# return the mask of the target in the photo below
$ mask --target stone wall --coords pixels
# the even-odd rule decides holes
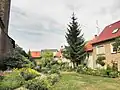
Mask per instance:
[[[7,52],[12,51],[13,48],[15,48],[15,41],[11,38],[9,37],[7,33],[4,32],[4,29],[0,27],[0,56],[2,56],[6,54]]]
[[[5,26],[5,32],[8,33],[8,28],[9,20],[10,6],[11,0],[0,0],[0,16]]]
[[[8,36],[8,29],[9,21],[10,7],[11,0],[0,0],[0,55],[3,56],[4,55],[9,51],[14,48],[15,42],[13,39]]]

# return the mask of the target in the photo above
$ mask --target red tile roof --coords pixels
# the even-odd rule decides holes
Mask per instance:
[[[96,40],[94,40],[93,44],[97,43],[108,40],[115,38],[120,36],[120,21],[116,22],[110,25],[106,26],[99,36],[98,36]],[[119,29],[118,32],[114,33],[112,33],[115,29]]]
[[[56,54],[55,56],[61,58],[62,56],[62,49],[60,49]]]
[[[33,58],[37,58],[41,56],[41,55],[40,51],[31,51],[31,55]]]
[[[91,40],[87,42],[85,46],[85,51],[87,51],[88,52],[93,50],[92,44],[92,40]]]

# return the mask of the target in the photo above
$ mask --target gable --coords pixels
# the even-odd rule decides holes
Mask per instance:
[[[120,36],[120,21],[119,21],[117,22],[116,22],[112,24],[105,27],[104,29],[96,39],[93,43],[93,44],[97,43],[108,40],[115,38]]]

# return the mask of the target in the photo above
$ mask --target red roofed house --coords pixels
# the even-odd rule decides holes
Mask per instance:
[[[106,63],[105,67],[106,66],[108,65],[106,64],[112,65],[112,62],[115,62],[118,66],[118,70],[120,70],[120,59],[119,61],[120,57],[120,53],[117,53],[113,47],[113,43],[115,42],[115,38],[120,37],[120,21],[119,21],[117,22],[116,22],[105,27],[103,31],[100,33],[100,35],[96,37],[96,38],[91,41],[89,41],[86,45],[86,51],[89,53],[88,66],[92,68],[96,68],[97,66],[96,62],[97,58],[97,57],[101,55],[106,57],[105,63]]]
[[[88,52],[89,56],[88,58],[87,65],[88,67],[93,68],[93,53],[92,40],[90,42],[89,40],[85,46],[85,50]]]
[[[62,49],[61,49],[55,53],[54,57],[56,60],[61,59],[63,58],[62,51]]]
[[[40,51],[31,51],[31,57],[34,58],[40,58],[41,56],[41,55]]]

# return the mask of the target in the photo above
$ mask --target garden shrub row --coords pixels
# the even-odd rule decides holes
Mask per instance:
[[[113,68],[101,69],[92,69],[87,67],[83,67],[83,65],[79,65],[76,70],[78,73],[83,74],[91,75],[95,76],[99,76],[106,77],[115,78],[119,76],[120,72],[113,70],[111,69]]]

